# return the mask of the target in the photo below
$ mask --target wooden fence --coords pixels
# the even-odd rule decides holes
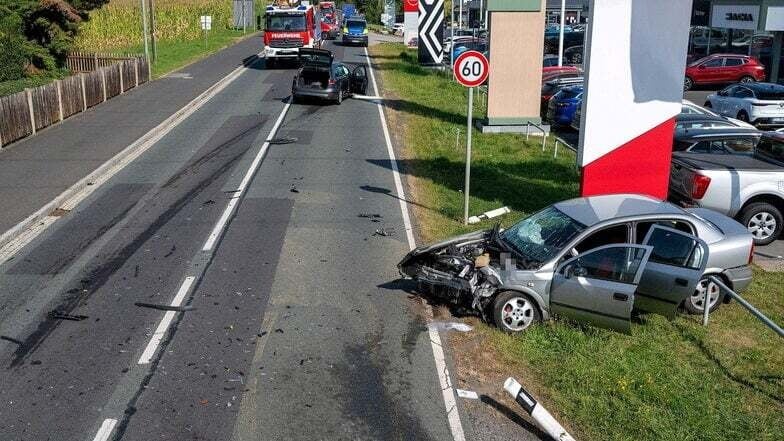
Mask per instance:
[[[106,67],[127,60],[131,60],[135,58],[143,58],[143,55],[127,55],[107,53],[95,53],[73,52],[68,52],[66,59],[66,67],[73,73],[82,73],[94,71],[102,67]]]
[[[95,61],[97,69],[62,79],[49,84],[0,98],[0,148],[19,139],[35,134],[38,130],[56,123],[125,92],[150,80],[150,67],[145,58],[133,58],[115,59],[111,64],[101,65],[106,58],[91,57]],[[85,61],[84,68],[89,68]]]

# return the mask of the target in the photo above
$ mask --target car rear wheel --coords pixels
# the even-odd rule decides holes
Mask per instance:
[[[749,122],[749,117],[746,111],[740,111],[737,116],[737,119],[744,122]]]
[[[768,203],[760,202],[758,203],[753,203],[742,210],[741,217],[741,222],[748,230],[752,235],[755,245],[768,245],[777,239],[781,232],[784,220],[780,211],[775,206]]]
[[[336,100],[336,102],[339,106],[342,103],[343,99],[343,90],[339,88]]]
[[[686,76],[684,80],[683,89],[685,91],[686,91],[690,90],[693,86],[693,81],[690,77]]]
[[[709,311],[712,312],[720,306],[723,295],[718,285],[709,279],[706,274],[698,283],[694,293],[684,301],[684,309],[691,314],[703,314],[706,302],[706,297],[709,307]]]
[[[740,79],[740,83],[749,83],[756,82],[755,78],[751,76],[745,76]]]
[[[511,291],[507,291],[498,294],[493,301],[493,318],[495,323],[498,328],[508,333],[519,332],[526,330],[534,323],[541,321],[541,314],[538,307],[532,299],[526,295],[518,292]]]

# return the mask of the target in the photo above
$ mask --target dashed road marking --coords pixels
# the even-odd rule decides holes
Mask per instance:
[[[175,311],[167,311],[152,336],[137,364],[149,364],[156,353],[157,349],[167,332],[177,312]],[[182,302],[190,290],[195,280],[195,276],[187,276],[184,280],[173,300],[170,305],[176,307],[181,306]]]
[[[117,419],[105,419],[102,424],[95,436],[93,441],[107,441],[109,438],[117,422]]]

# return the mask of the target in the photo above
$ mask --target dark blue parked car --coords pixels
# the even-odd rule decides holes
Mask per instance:
[[[563,88],[550,99],[548,105],[547,118],[552,125],[561,125],[566,126],[570,125],[577,109],[581,106],[584,86],[579,85],[577,86],[571,86]]]

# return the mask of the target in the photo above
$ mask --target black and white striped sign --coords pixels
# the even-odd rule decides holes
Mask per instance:
[[[443,59],[443,48],[442,44],[443,36],[444,6],[443,0],[419,0],[419,26],[418,49],[418,59],[420,64],[425,65],[430,65],[441,64]]]

